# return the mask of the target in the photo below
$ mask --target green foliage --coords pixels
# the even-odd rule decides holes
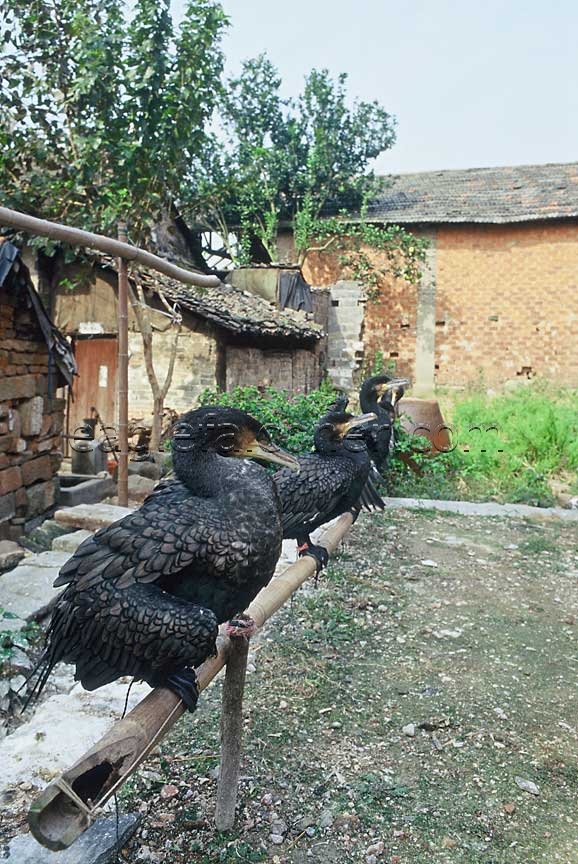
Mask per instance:
[[[578,466],[578,404],[576,391],[560,389],[554,392],[549,385],[538,383],[494,396],[476,393],[455,404],[451,419],[472,441],[464,469],[464,477],[472,484],[490,484],[494,495],[509,500],[546,505],[554,502],[547,480],[566,471],[575,473]],[[481,434],[476,428],[482,426]]]
[[[246,411],[265,425],[276,443],[293,453],[300,454],[311,451],[313,444],[313,430],[316,423],[323,415],[337,395],[330,385],[323,383],[319,389],[306,394],[290,394],[272,387],[260,388],[254,386],[238,387],[229,393],[217,391],[205,390],[199,398],[199,405],[219,405],[234,406]]]
[[[320,242],[339,250],[343,263],[369,287],[374,286],[380,275],[364,248],[387,252],[388,269],[415,282],[425,246],[399,227],[382,228],[369,224],[363,216],[365,202],[378,190],[378,181],[368,169],[369,162],[394,143],[394,119],[376,102],[358,102],[351,108],[347,106],[346,74],[333,81],[327,70],[313,70],[306,78],[302,94],[294,102],[280,98],[281,79],[269,59],[263,55],[244,63],[241,74],[228,82],[222,104],[223,120],[228,137],[226,148],[217,140],[204,165],[204,180],[199,181],[188,203],[198,217],[206,220],[227,241],[231,227],[239,229],[239,250],[228,250],[238,263],[265,262],[277,260],[276,236],[281,223],[292,223],[297,256],[302,260],[311,246]],[[362,212],[360,222],[351,225],[333,214],[346,210]]]
[[[455,430],[455,449],[432,458],[418,454],[419,444],[412,436],[402,435],[399,450],[411,453],[423,472],[419,478],[397,459],[390,475],[391,488],[398,494],[420,495],[426,497],[477,500],[493,500],[549,507],[555,502],[548,481],[558,476],[576,475],[578,467],[578,403],[576,391],[565,389],[554,390],[546,384],[536,384],[491,396],[483,392],[474,392],[456,400],[446,414]]]
[[[35,637],[39,629],[37,625],[30,625],[26,622],[22,620],[23,629],[14,631],[2,629],[2,620],[15,620],[20,617],[0,606],[0,664],[4,663],[10,660],[12,656],[14,647],[19,647],[23,649],[30,647],[30,643]]]
[[[333,249],[338,251],[340,263],[347,269],[353,278],[366,286],[368,298],[375,301],[378,297],[377,287],[381,278],[388,274],[404,279],[410,283],[417,283],[421,276],[421,268],[429,242],[424,238],[418,238],[396,225],[382,226],[371,224],[363,218],[358,222],[347,222],[344,213],[339,217],[312,219],[302,242],[320,244],[321,250]],[[379,252],[385,255],[386,265],[378,266],[375,262],[374,252]]]
[[[130,217],[133,241],[147,237],[154,222],[177,206],[193,163],[207,143],[206,128],[219,92],[223,57],[217,43],[227,20],[219,4],[213,0],[188,0],[182,25],[174,32],[167,0],[136,0],[130,14],[122,0],[34,0],[28,3],[6,0],[0,22],[0,63],[2,67],[0,98],[0,180],[6,206],[104,233],[115,233],[117,219]]]

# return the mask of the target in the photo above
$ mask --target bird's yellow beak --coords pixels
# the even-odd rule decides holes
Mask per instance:
[[[255,439],[248,445],[244,454],[246,457],[253,458],[281,465],[290,468],[298,473],[300,469],[299,461],[293,456],[273,443],[264,443]]]
[[[376,420],[377,418],[376,413],[369,413],[365,414],[359,415],[353,417],[348,421],[334,426],[336,437],[341,440],[353,429],[366,423]]]
[[[353,429],[366,423],[373,421],[377,419],[376,413],[365,413],[367,414],[357,415],[352,418],[342,426],[343,432],[344,435],[349,433]]]

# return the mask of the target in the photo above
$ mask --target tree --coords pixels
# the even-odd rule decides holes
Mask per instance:
[[[192,168],[208,142],[206,128],[221,90],[223,59],[218,40],[228,20],[215,0],[188,0],[182,25],[175,34],[167,0],[136,0],[130,20],[122,0],[4,0],[0,21],[2,79],[0,89],[0,182],[6,205],[28,213],[105,234],[116,235],[118,219],[127,219],[134,243],[150,244],[154,226],[175,216]],[[154,401],[152,447],[157,448],[164,400],[172,379],[179,330],[177,326],[167,377],[161,386],[154,371],[152,318],[140,288],[138,302],[133,295],[133,306],[143,341],[145,363]],[[51,242],[39,237],[36,244],[50,250]]]
[[[201,222],[203,218],[224,240],[226,254],[240,263],[276,261],[278,227],[292,224],[298,261],[302,262],[311,248],[339,248],[343,261],[366,283],[379,277],[364,249],[368,246],[386,251],[391,269],[415,281],[423,255],[423,244],[398,227],[384,229],[369,225],[363,216],[366,203],[380,185],[368,166],[373,159],[395,142],[395,120],[376,102],[359,102],[348,108],[346,87],[347,75],[341,74],[334,82],[326,70],[311,72],[306,78],[303,92],[294,103],[280,96],[281,80],[274,66],[264,54],[243,64],[241,75],[229,81],[221,101],[223,133],[204,154],[204,173],[196,172],[201,179],[192,189],[186,204]],[[354,224],[343,218],[343,213],[360,212],[361,218]],[[232,227],[240,238],[239,248],[235,250],[229,240]]]
[[[228,20],[216,0],[188,0],[182,25],[175,34],[167,0],[136,0],[130,20],[121,0],[4,0],[0,21],[0,35],[2,75],[0,93],[0,178],[7,206],[102,233],[115,233],[118,218],[128,218],[134,242],[147,241],[155,221],[175,212],[194,162],[207,145],[206,128],[221,90],[222,55],[218,40]]]

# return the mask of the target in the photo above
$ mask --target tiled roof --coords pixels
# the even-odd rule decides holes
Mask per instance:
[[[383,178],[386,184],[383,190],[369,205],[367,219],[404,224],[467,223],[503,223],[550,219],[562,219],[578,217],[578,163],[570,163],[458,170],[450,170],[394,175]]]
[[[323,335],[323,329],[313,321],[311,314],[289,309],[281,311],[272,303],[256,295],[224,283],[217,287],[199,288],[179,282],[160,273],[132,265],[128,271],[138,277],[146,288],[156,293],[161,293],[170,303],[178,302],[181,308],[209,321],[235,334],[303,341],[313,339],[320,339]],[[116,268],[116,262],[99,256],[100,265]]]

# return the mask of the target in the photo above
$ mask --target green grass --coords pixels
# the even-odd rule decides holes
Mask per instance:
[[[401,463],[394,467],[391,484],[395,494],[410,494],[438,498],[455,498],[467,500],[491,500],[549,506],[555,503],[549,481],[558,477],[567,481],[570,490],[578,488],[578,391],[567,388],[553,389],[542,381],[530,385],[492,395],[477,390],[456,399],[443,410],[446,422],[451,423],[455,431],[452,439],[455,449],[431,459],[417,457],[423,472],[422,478],[415,478]]]

